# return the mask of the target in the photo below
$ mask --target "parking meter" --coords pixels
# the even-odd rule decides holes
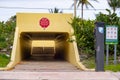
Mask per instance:
[[[96,22],[95,25],[95,53],[96,57],[95,55],[96,61],[95,59],[96,65],[96,71],[104,71],[104,30],[105,24],[102,22]]]

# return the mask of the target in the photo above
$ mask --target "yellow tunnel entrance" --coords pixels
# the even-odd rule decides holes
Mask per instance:
[[[20,43],[21,50],[22,60],[66,60],[65,57],[65,55],[68,51],[68,40],[67,42],[68,37],[68,33],[37,33],[33,32],[35,33],[29,32],[30,33],[26,32],[22,32],[24,33],[21,33],[20,39],[21,45]]]
[[[23,60],[65,60],[67,61],[78,68],[80,68],[84,70],[87,69],[82,64],[80,61],[79,54],[77,49],[77,45],[75,41],[71,42],[68,42],[67,39],[71,39],[75,40],[75,36],[73,34],[74,32],[71,25],[68,23],[70,23],[73,16],[72,14],[56,14],[38,13],[17,13],[17,21],[14,39],[13,48],[12,50],[10,62],[4,70],[6,70],[10,69],[14,67]],[[0,70],[3,70],[3,68],[0,68]]]

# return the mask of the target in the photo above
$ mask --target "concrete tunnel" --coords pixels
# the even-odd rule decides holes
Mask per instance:
[[[39,13],[17,13],[16,28],[14,38],[13,46],[11,54],[11,58],[9,64],[4,68],[0,68],[0,70],[8,70],[14,67],[19,63],[24,60],[44,60],[51,60],[49,59],[58,60],[65,60],[72,64],[78,68],[84,70],[86,69],[84,65],[80,62],[79,54],[78,51],[76,41],[70,42],[66,40],[70,39],[70,38],[75,40],[75,36],[73,34],[74,32],[71,25],[69,24],[71,21],[73,17],[73,15],[71,14],[57,14]]]
[[[21,32],[20,38],[20,42],[23,44],[20,44],[21,50],[22,60],[31,60],[29,59],[34,60],[66,60],[65,57],[66,59],[65,54],[69,51],[67,50],[68,48],[68,40],[67,42],[68,37],[68,33],[36,33],[28,32],[30,33],[23,32],[22,34]]]

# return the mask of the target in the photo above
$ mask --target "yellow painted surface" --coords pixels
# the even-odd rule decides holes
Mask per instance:
[[[46,14],[36,13],[17,13],[17,24],[15,34],[14,40],[13,47],[11,55],[11,60],[9,64],[8,64],[6,68],[4,68],[6,70],[13,68],[16,65],[23,59],[30,56],[32,47],[38,47],[42,46],[49,47],[54,47],[57,53],[59,50],[63,50],[65,52],[62,54],[65,60],[66,60],[77,67],[83,70],[87,69],[82,64],[80,61],[79,54],[77,48],[76,42],[68,42],[67,39],[70,38],[74,31],[73,30],[71,26],[68,22],[71,22],[71,20],[73,17],[73,15],[71,14],[50,14],[44,13]],[[39,24],[40,19],[44,17],[50,20],[50,25],[45,29],[42,28]],[[73,39],[76,39],[74,38],[76,37],[72,36]],[[4,70],[1,67],[0,70]]]
[[[33,41],[32,42],[32,47],[54,47],[55,45],[55,41],[53,40],[35,40]]]
[[[32,13],[27,13],[29,14],[25,13],[18,13],[17,16],[17,27],[20,27],[20,32],[69,32],[70,33],[71,26],[70,26],[68,22],[71,22],[72,15],[70,14],[58,14],[60,13],[56,14],[49,14],[45,13],[47,14]],[[46,30],[43,30],[43,29],[39,24],[40,19],[44,17],[47,18],[48,18],[50,22],[50,24]]]

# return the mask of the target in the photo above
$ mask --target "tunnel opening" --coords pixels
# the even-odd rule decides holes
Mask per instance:
[[[21,43],[23,44],[20,44],[21,50],[21,59],[24,61],[30,60],[31,62],[31,60],[34,61],[48,61],[55,60],[53,61],[60,60],[65,60],[65,54],[66,54],[68,50],[67,51],[68,47],[68,42],[67,40],[69,36],[68,37],[68,33],[48,33],[40,32],[42,33],[34,32],[25,32],[21,33],[20,39],[20,43]]]

